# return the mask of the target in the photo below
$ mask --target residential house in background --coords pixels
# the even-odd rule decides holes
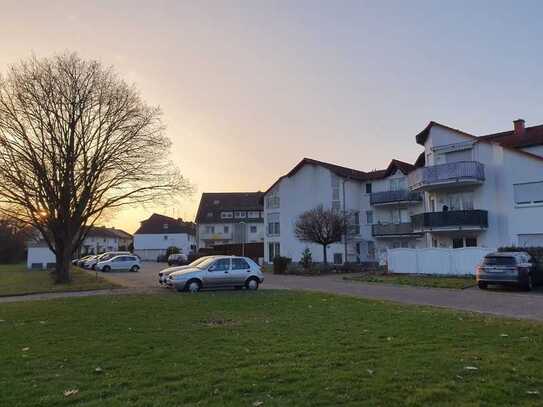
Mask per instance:
[[[196,217],[198,248],[207,248],[222,244],[241,243],[253,243],[264,242],[264,232],[263,209],[261,200],[262,192],[236,192],[234,193],[203,193],[199,205]]]
[[[194,222],[185,222],[181,219],[176,219],[155,213],[145,220],[141,222],[140,226],[133,236],[134,254],[138,255],[142,260],[156,261],[159,256],[165,255],[168,247],[176,247],[184,254],[190,254],[196,250],[195,227]]]
[[[523,120],[515,120],[512,130],[479,137],[432,121],[415,139],[424,149],[413,165],[393,159],[385,170],[366,172],[311,159],[305,158],[288,173],[280,178],[264,193],[265,243],[265,260],[270,263],[276,255],[284,255],[298,262],[304,249],[310,248],[314,261],[322,262],[322,249],[317,245],[298,241],[294,234],[294,225],[300,214],[319,205],[351,214],[351,228],[355,233],[346,237],[343,241],[329,246],[328,258],[335,263],[383,260],[388,249],[434,247],[454,248],[478,246],[492,248],[508,245],[526,246],[543,244],[543,125],[526,127]]]
[[[73,257],[80,257],[91,254],[99,254],[110,251],[127,250],[132,240],[132,236],[126,232],[120,229],[94,226],[90,228],[78,251]],[[43,269],[54,266],[56,259],[54,254],[50,249],[39,233],[28,242],[27,264],[28,268]]]

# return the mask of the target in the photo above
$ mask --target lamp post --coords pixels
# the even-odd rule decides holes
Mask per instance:
[[[243,258],[245,256],[244,252],[246,236],[246,224],[244,221],[240,221],[239,224],[240,225],[244,225],[241,227],[242,233],[242,237],[241,241],[242,247],[242,254]]]

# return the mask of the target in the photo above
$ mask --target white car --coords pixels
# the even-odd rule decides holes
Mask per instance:
[[[140,260],[137,256],[133,255],[118,255],[104,261],[101,261],[96,264],[96,270],[107,272],[114,270],[128,270],[133,272],[137,272],[141,267]]]
[[[230,256],[214,256],[203,261],[196,266],[173,272],[168,276],[167,285],[174,288],[178,291],[198,292],[202,288],[211,288],[230,287],[241,288],[245,287],[249,290],[257,290],[260,284],[264,281],[264,277],[259,266],[251,259],[246,257]]]
[[[106,252],[102,254],[95,256],[91,259],[87,261],[85,261],[84,266],[84,268],[91,269],[95,269],[97,264],[104,261],[108,260],[116,256],[121,255],[131,255],[131,253],[126,251],[119,251],[117,252]]]

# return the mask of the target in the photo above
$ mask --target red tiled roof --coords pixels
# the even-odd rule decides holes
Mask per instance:
[[[478,137],[481,140],[497,142],[501,145],[514,148],[525,148],[539,145],[543,145],[543,125],[538,125],[536,126],[526,127],[524,134],[520,135],[515,134],[514,130],[491,134]]]
[[[413,165],[399,160],[393,159],[386,169],[366,172],[321,161],[308,158],[303,158],[293,169],[274,182],[264,193],[264,195],[267,193],[284,178],[293,176],[295,174],[305,165],[314,165],[323,167],[328,169],[339,177],[356,180],[362,182],[376,180],[385,178],[395,172],[395,170],[399,170],[403,173],[406,174],[415,168]]]

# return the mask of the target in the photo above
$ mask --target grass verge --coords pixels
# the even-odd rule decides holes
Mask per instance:
[[[391,284],[415,286],[422,287],[444,288],[457,289],[462,289],[475,286],[476,282],[475,278],[469,277],[452,277],[430,276],[398,275],[400,274],[373,275],[369,274],[368,275],[343,277],[345,278],[343,279],[368,283],[374,283]]]
[[[543,325],[423,307],[408,306],[321,294],[265,290],[258,292],[211,292],[198,294],[92,297],[6,304],[0,306],[0,404],[8,406],[26,405],[57,406],[80,404],[87,406],[120,405],[142,406],[195,405],[239,406],[422,405],[541,405],[543,401]]]
[[[0,296],[51,292],[74,291],[115,288],[120,286],[109,282],[101,277],[97,277],[80,269],[74,268],[72,271],[72,281],[68,284],[55,284],[49,273],[49,272],[38,270],[29,271],[23,263],[16,265],[0,265]]]

